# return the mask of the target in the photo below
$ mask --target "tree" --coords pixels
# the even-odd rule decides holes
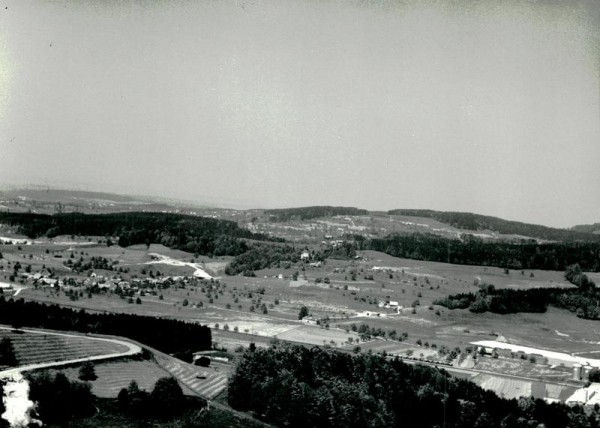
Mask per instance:
[[[78,376],[80,380],[88,381],[92,381],[97,379],[97,377],[95,373],[95,368],[93,364],[93,363],[89,362],[84,362],[80,368],[79,372],[79,376]]]
[[[301,320],[305,317],[309,315],[309,312],[307,307],[306,306],[302,306],[299,312],[298,319]]]
[[[485,412],[482,412],[479,416],[474,425],[475,428],[488,428],[494,426],[494,422],[492,418],[489,413]]]
[[[160,418],[169,418],[179,413],[182,407],[184,400],[184,395],[182,389],[175,378],[171,377],[165,377],[159,379],[156,383],[153,390],[150,395],[150,399],[154,415]]]
[[[596,368],[594,368],[589,372],[588,379],[591,382],[596,382],[596,383],[600,382],[600,369]]]
[[[11,338],[5,337],[0,342],[0,365],[11,366],[16,366],[18,363],[14,351],[14,349]]]

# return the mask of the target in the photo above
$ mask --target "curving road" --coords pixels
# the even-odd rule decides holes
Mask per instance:
[[[21,372],[59,366],[65,365],[76,364],[88,361],[93,361],[109,359],[133,355],[141,353],[141,347],[132,343],[116,339],[102,338],[87,336],[73,334],[44,331],[25,329],[18,329],[27,333],[59,336],[108,342],[126,347],[128,349],[123,352],[92,356],[82,358],[67,360],[49,362],[33,364],[15,367],[0,371],[0,378],[12,376],[13,374]],[[14,330],[13,328],[7,327],[0,327],[1,330]]]

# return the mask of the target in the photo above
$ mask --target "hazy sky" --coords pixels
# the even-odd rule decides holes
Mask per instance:
[[[26,183],[189,199],[240,207],[280,207],[324,204],[356,206],[369,209],[420,208],[467,211],[556,226],[600,221],[600,2],[590,1],[340,1],[50,1],[0,0],[0,183]]]

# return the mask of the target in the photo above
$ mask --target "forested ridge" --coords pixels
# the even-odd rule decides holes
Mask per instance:
[[[12,299],[6,300],[4,296],[0,295],[0,324],[5,324],[17,327],[29,327],[95,333],[122,336],[135,340],[169,354],[181,354],[210,349],[212,342],[211,331],[209,327],[193,323],[170,319],[128,314],[90,313],[81,310],[77,310],[20,299],[16,300]]]
[[[318,206],[311,206],[309,207],[290,208],[280,209],[274,209],[264,210],[265,214],[269,215],[271,221],[283,222],[293,220],[304,220],[322,217],[326,217],[340,215],[368,215],[368,210],[351,207]]]
[[[248,250],[248,244],[242,239],[267,240],[281,241],[262,234],[256,234],[240,227],[233,221],[171,213],[137,212],[101,214],[64,213],[51,215],[28,213],[4,213],[0,214],[0,223],[16,226],[18,232],[32,238],[43,236],[51,238],[60,235],[99,236],[119,237],[118,244],[123,247],[130,245],[156,243],[194,253],[221,255],[234,255],[241,254]]]
[[[279,426],[302,427],[395,427],[428,428],[438,427],[457,428],[535,427],[542,423],[547,428],[598,427],[598,411],[593,411],[588,417],[580,406],[569,407],[561,403],[549,404],[540,399],[524,398],[518,401],[503,399],[467,380],[450,376],[446,371],[422,365],[409,365],[396,358],[392,360],[379,356],[364,354],[352,355],[336,351],[288,345],[277,345],[273,347],[246,351],[229,381],[228,398],[230,406],[243,411],[251,411],[261,419]]]
[[[551,240],[569,241],[576,240],[587,240],[600,241],[600,235],[589,233],[587,229],[562,229],[514,221],[505,220],[500,218],[465,212],[451,212],[422,209],[396,209],[388,211],[388,215],[399,215],[431,218],[460,229],[475,230],[490,230],[505,234],[512,234],[544,239]]]
[[[119,246],[156,243],[194,253],[219,256],[224,255],[237,256],[227,273],[233,274],[275,266],[283,261],[296,262],[298,254],[292,246],[272,245],[273,240],[282,243],[282,239],[253,233],[231,221],[178,214],[142,212],[89,215],[76,213],[48,215],[29,213],[0,213],[0,222],[16,226],[18,232],[32,238],[42,236],[73,235],[118,237]],[[435,234],[415,233],[411,234],[394,234],[381,238],[369,238],[360,235],[346,236],[345,254],[354,254],[354,250],[371,250],[380,251],[396,257],[459,264],[491,266],[514,269],[564,270],[568,266],[577,263],[586,271],[600,271],[600,241],[564,241],[540,243],[525,239],[519,242],[491,241],[465,234],[459,239],[446,238]],[[290,209],[285,211],[316,209],[319,213],[332,209],[347,210],[342,207],[309,207],[301,209]]]
[[[380,251],[393,256],[412,259],[458,264],[492,266],[514,269],[529,269],[564,270],[567,266],[577,263],[585,270],[594,271],[600,271],[600,242],[564,242],[542,243],[527,241],[521,243],[490,241],[468,235],[463,235],[462,239],[450,239],[431,234],[418,234],[407,235],[394,234],[383,238],[368,239],[361,242],[357,241],[361,249]]]
[[[579,232],[589,233],[600,234],[600,223],[592,223],[594,224],[578,225],[574,226],[570,229]]]

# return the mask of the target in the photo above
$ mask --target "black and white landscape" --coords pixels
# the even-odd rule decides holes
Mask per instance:
[[[352,427],[599,427],[600,423],[600,200],[596,187],[600,180],[600,6],[592,0],[420,1],[177,1],[141,0],[96,2],[0,0],[0,427],[57,426],[83,427],[136,426],[185,427],[323,426]]]

